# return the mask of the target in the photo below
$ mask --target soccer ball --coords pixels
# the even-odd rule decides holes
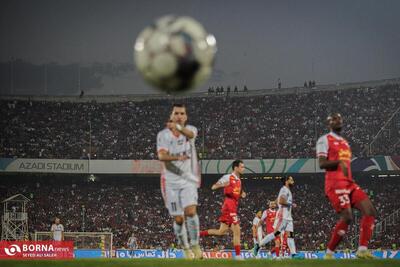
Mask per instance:
[[[211,73],[216,51],[216,41],[213,35],[207,33],[201,24],[192,18],[185,16],[180,17],[172,16],[166,16],[160,18],[152,25],[145,28],[138,36],[134,48],[134,57],[137,68],[147,82],[167,93],[179,93],[195,87],[207,80]]]

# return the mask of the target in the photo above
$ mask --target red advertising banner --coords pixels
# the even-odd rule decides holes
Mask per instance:
[[[69,259],[74,257],[73,241],[0,241],[0,259]]]

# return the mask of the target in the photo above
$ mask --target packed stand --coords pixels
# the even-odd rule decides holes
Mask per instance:
[[[147,178],[138,182],[127,181],[120,178],[111,178],[109,182],[68,182],[59,180],[29,182],[1,185],[0,192],[3,199],[17,193],[23,194],[31,200],[28,205],[29,221],[29,232],[50,231],[51,223],[55,216],[60,217],[66,231],[109,232],[114,233],[114,246],[118,248],[127,247],[126,243],[133,231],[138,241],[138,248],[170,248],[175,242],[175,237],[172,231],[172,220],[164,206],[157,178]],[[323,177],[304,177],[296,179],[296,186],[292,189],[294,201],[298,206],[293,210],[294,226],[296,244],[299,250],[317,250],[326,244],[330,237],[331,230],[337,220],[337,216],[323,194]],[[277,180],[245,180],[245,189],[248,193],[246,198],[241,201],[238,212],[242,230],[242,246],[244,249],[253,247],[251,224],[256,212],[267,207],[268,201],[276,198],[282,183]],[[400,208],[400,204],[397,200],[400,193],[398,179],[391,178],[377,179],[367,183],[360,182],[361,187],[368,189],[368,193],[378,211],[378,222]],[[219,228],[220,208],[223,200],[222,191],[210,191],[210,184],[202,186],[199,192],[199,213],[201,229]],[[395,226],[386,228],[383,233],[373,237],[371,248],[391,248],[394,244],[399,248],[400,232],[392,230]],[[202,238],[201,245],[206,249],[217,249],[232,248],[231,235],[221,237],[212,237]],[[355,237],[358,231],[359,214],[340,248],[353,248],[356,241]]]
[[[349,139],[354,156],[365,156],[368,151],[368,146],[379,131],[400,106],[400,85],[387,85],[374,88],[363,88],[280,95],[197,97],[176,100],[186,104],[188,108],[189,122],[199,129],[197,146],[202,158],[213,159],[230,159],[237,158],[250,159],[273,158],[306,158],[315,156],[315,143],[318,137],[326,132],[325,119],[330,112],[339,112],[343,114],[345,125],[343,135]],[[0,100],[0,111],[2,115],[0,123],[0,157],[53,158],[83,159],[89,157],[93,159],[156,159],[156,135],[165,125],[174,100],[152,99],[138,102],[85,103]],[[371,151],[376,155],[400,155],[400,144],[394,144],[390,134],[387,138],[379,138],[379,143],[373,146],[381,148]]]

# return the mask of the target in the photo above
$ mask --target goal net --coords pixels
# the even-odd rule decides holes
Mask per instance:
[[[112,253],[113,239],[113,234],[109,232],[64,232],[64,241],[74,241],[74,249],[87,250],[101,250],[103,257],[111,257]],[[34,232],[34,240],[37,241],[52,240],[52,232]]]

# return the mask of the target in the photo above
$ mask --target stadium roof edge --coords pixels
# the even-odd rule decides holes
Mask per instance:
[[[199,97],[226,97],[226,95],[217,96],[213,94],[209,95],[208,92],[191,92],[193,93],[178,95],[152,94],[124,95],[86,95],[82,97],[71,95],[0,95],[0,99],[7,100],[22,100],[45,101],[70,102],[125,102],[129,101],[134,102],[139,102],[154,99],[179,99]],[[323,91],[331,91],[369,87],[386,85],[391,84],[400,84],[400,77],[397,78],[360,82],[329,84],[319,85],[313,88],[295,87],[285,88],[277,89],[279,88],[264,89],[250,90],[246,93],[242,91],[236,94],[231,91],[229,96],[232,97],[255,96],[266,95],[278,95],[295,94],[316,92]]]

